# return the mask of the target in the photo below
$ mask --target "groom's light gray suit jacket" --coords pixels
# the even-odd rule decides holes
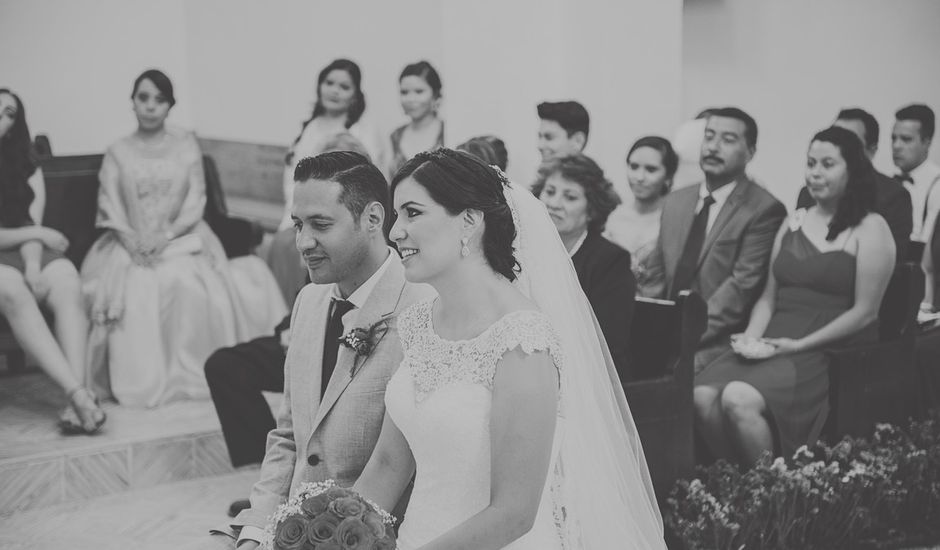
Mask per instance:
[[[359,356],[350,348],[340,344],[334,369],[321,403],[320,397],[324,340],[333,285],[308,285],[298,294],[292,314],[290,345],[286,355],[284,398],[277,416],[277,427],[268,434],[266,453],[258,481],[252,489],[250,497],[251,507],[241,512],[231,523],[233,530],[248,525],[264,528],[269,517],[300,483],[334,479],[339,485],[348,486],[355,482],[366,464],[378,439],[385,412],[384,395],[387,383],[400,364],[403,354],[397,330],[397,316],[411,305],[434,295],[432,287],[407,283],[401,261],[393,250],[391,261],[361,308],[353,310],[344,317],[345,334],[354,328],[366,328],[380,321],[375,348],[366,356]]]

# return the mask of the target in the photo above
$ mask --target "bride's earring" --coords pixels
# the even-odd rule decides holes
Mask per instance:
[[[466,257],[470,255],[470,251],[468,247],[469,238],[465,237],[461,239],[461,241],[462,247],[460,252],[462,257]]]

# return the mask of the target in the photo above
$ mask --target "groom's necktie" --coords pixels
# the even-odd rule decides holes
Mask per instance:
[[[702,207],[694,219],[686,242],[678,262],[673,282],[671,297],[675,299],[681,291],[689,289],[694,279],[699,258],[706,235],[710,208],[715,201],[710,193],[704,197]]]
[[[352,303],[346,300],[338,300],[334,298],[331,302],[331,310],[324,341],[320,397],[322,398],[328,385],[336,364],[339,344],[339,340],[343,334],[342,316],[355,307]]]

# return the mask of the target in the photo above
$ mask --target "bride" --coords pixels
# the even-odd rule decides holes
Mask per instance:
[[[400,170],[391,183],[396,221],[390,233],[402,254],[407,280],[432,284],[440,296],[432,301],[416,304],[398,319],[405,359],[385,393],[387,414],[377,446],[354,489],[386,510],[393,508],[417,469],[414,487],[398,538],[399,549],[664,549],[662,523],[637,433],[606,346],[557,231],[540,202],[526,190],[509,183],[501,173],[464,153],[440,149],[417,155]]]

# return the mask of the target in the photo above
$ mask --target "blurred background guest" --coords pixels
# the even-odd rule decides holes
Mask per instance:
[[[907,260],[912,226],[912,206],[910,194],[898,180],[887,176],[875,170],[875,204],[874,211],[883,217],[891,230],[895,242],[896,260],[901,263]],[[832,125],[839,126],[854,132],[864,144],[866,154],[870,160],[874,159],[878,149],[879,133],[879,124],[873,115],[860,108],[841,109]],[[808,187],[804,186],[800,191],[796,208],[808,208],[815,203],[809,192]]]
[[[817,441],[828,414],[828,361],[823,347],[876,341],[878,337],[878,316],[882,300],[894,267],[894,242],[888,225],[881,216],[873,212],[875,201],[875,175],[862,143],[852,131],[833,126],[814,135],[807,156],[806,181],[815,205],[797,211],[779,229],[772,254],[772,269],[743,334],[732,336],[732,348],[696,374],[694,396],[699,428],[715,457],[735,459],[744,464],[753,464],[764,451],[790,456],[801,445]]]
[[[500,138],[490,135],[485,135],[471,138],[455,148],[475,156],[490,165],[497,166],[500,170],[505,171],[508,163],[508,154],[504,143]]]
[[[584,149],[588,140],[590,121],[589,114],[583,105],[575,101],[564,101],[560,102],[542,102],[537,107],[537,111],[540,122],[538,133],[538,148],[543,162],[566,156],[581,153]]]
[[[405,162],[418,153],[444,146],[444,122],[438,115],[442,98],[442,83],[438,73],[428,61],[420,61],[406,66],[400,75],[399,84],[401,105],[410,122],[395,129],[390,136],[391,157],[387,172],[391,178]]]
[[[361,88],[362,74],[358,65],[349,59],[336,59],[322,69],[317,78],[316,102],[309,118],[302,123],[301,131],[292,143],[285,160],[283,183],[285,202],[285,210],[279,229],[291,227],[290,211],[292,203],[293,176],[295,167],[301,159],[323,153],[326,142],[337,134],[348,132],[363,144],[374,162],[382,162],[384,149],[376,131],[362,118],[366,108],[366,100]]]
[[[680,124],[672,141],[673,148],[678,156],[679,162],[673,179],[674,183],[673,189],[679,189],[691,185],[698,184],[705,179],[705,175],[700,165],[700,151],[708,117],[718,108],[706,108],[697,114],[694,119],[688,120]]]
[[[893,161],[899,172],[895,177],[910,192],[913,214],[913,226],[908,256],[909,261],[920,263],[926,242],[929,237],[940,209],[940,167],[928,158],[930,148],[935,129],[935,113],[925,104],[912,104],[898,110],[895,115],[896,119],[891,136]]]
[[[678,163],[678,157],[667,139],[657,136],[647,136],[635,141],[627,155],[627,174],[633,201],[623,203],[612,212],[606,224],[605,237],[630,252],[633,261],[632,268],[637,281],[637,295],[658,298],[663,294],[665,282],[663,271],[649,261],[650,255],[655,249],[659,234],[662,206],[666,196],[670,192]]]
[[[80,280],[74,265],[63,255],[69,244],[67,238],[58,231],[40,225],[44,207],[45,188],[41,170],[36,166],[23,104],[10,90],[0,88],[0,313],[10,327],[19,345],[66,394],[70,406],[63,412],[60,426],[65,433],[95,433],[105,421],[105,414],[100,408],[95,397],[84,386],[88,323],[82,302]],[[40,303],[54,316],[54,336],[39,308]]]
[[[237,265],[256,271],[232,276],[236,265],[228,261],[221,243],[203,219],[206,200],[202,155],[193,134],[164,124],[175,100],[171,79],[158,70],[147,70],[134,81],[131,98],[138,125],[137,131],[113,143],[105,153],[99,177],[97,226],[105,230],[91,248],[82,265],[82,280],[91,305],[90,367],[95,383],[108,389],[121,404],[152,407],[180,398],[206,398],[209,394],[202,371],[204,362],[215,349],[266,333],[283,317],[287,308],[262,260]]]
[[[533,191],[545,205],[573,262],[581,285],[594,311],[608,344],[613,359],[622,379],[627,379],[627,358],[630,327],[633,315],[636,287],[629,253],[601,236],[609,215],[620,202],[611,182],[607,180],[601,168],[590,158],[580,153],[551,160],[540,167]]]

